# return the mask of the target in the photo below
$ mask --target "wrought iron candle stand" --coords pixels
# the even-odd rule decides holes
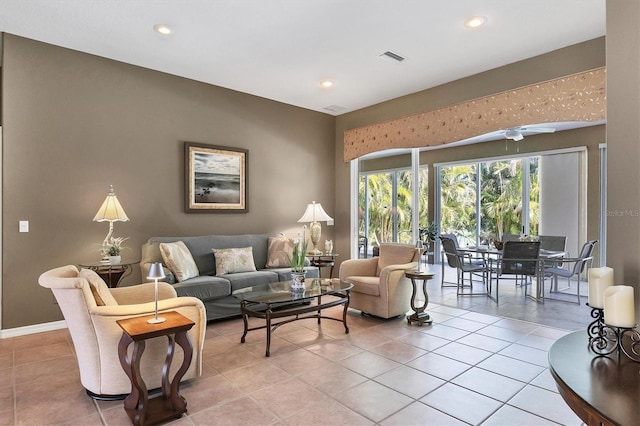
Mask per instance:
[[[598,339],[602,337],[603,329],[605,325],[604,320],[604,310],[601,308],[597,308],[593,307],[591,311],[591,316],[595,320],[589,324],[587,330],[588,335],[589,339],[589,346],[591,346],[594,339]],[[590,306],[588,302],[586,306]]]
[[[595,320],[588,326],[589,342],[589,349],[600,356],[607,356],[617,351],[619,357],[621,352],[628,358],[636,362],[640,362],[640,333],[633,327],[618,327],[606,325],[603,320],[603,310],[598,308],[593,308],[591,315]]]

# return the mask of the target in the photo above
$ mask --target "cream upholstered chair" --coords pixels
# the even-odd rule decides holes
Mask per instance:
[[[82,384],[90,396],[97,399],[118,399],[131,392],[131,383],[121,366],[118,354],[118,343],[123,333],[116,320],[154,313],[154,283],[148,283],[127,287],[109,289],[96,273],[87,269],[78,270],[74,265],[68,265],[45,272],[39,278],[39,285],[51,289],[62,311],[74,345]],[[191,364],[182,381],[200,376],[202,369],[202,351],[204,343],[206,326],[206,315],[204,305],[199,299],[191,297],[177,297],[172,285],[158,282],[158,311],[176,311],[195,322],[188,335],[194,349]],[[163,336],[147,340],[141,363],[141,375],[148,389],[155,389],[161,386],[162,367],[167,353],[167,338]],[[176,344],[169,377],[173,378],[182,363],[183,355],[182,348]]]
[[[339,276],[342,281],[353,284],[349,306],[362,312],[384,318],[389,318],[405,314],[410,308],[412,292],[412,285],[410,281],[404,274],[406,269],[416,269],[421,251],[412,245],[403,244],[385,243],[379,246],[379,256],[365,259],[350,259],[341,263]]]

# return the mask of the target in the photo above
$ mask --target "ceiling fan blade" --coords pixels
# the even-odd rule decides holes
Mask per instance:
[[[519,130],[520,132],[535,133],[553,133],[557,130],[556,129],[552,127],[545,127],[530,126],[526,127],[520,127]]]

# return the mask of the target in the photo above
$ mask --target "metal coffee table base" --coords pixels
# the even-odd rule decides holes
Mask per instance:
[[[291,322],[304,319],[317,318],[319,325],[322,318],[344,323],[345,334],[349,334],[349,329],[347,325],[347,313],[350,297],[350,291],[346,290],[344,294],[339,293],[331,295],[331,300],[323,303],[322,296],[317,296],[317,305],[312,305],[304,304],[302,301],[298,303],[294,302],[278,303],[255,303],[244,300],[241,301],[241,309],[244,325],[244,332],[241,338],[241,343],[245,343],[245,339],[248,332],[255,330],[266,329],[266,349],[265,356],[269,358],[270,354],[271,334],[280,326]],[[338,305],[344,305],[342,318],[334,318],[322,315],[321,310]],[[260,318],[265,319],[265,325],[256,327],[249,328],[248,322],[249,317]],[[275,323],[271,320],[287,317],[293,317]],[[308,315],[304,315],[312,312],[315,314]]]

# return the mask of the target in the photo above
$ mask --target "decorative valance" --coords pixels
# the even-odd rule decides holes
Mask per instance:
[[[448,106],[411,116],[394,120],[345,131],[344,138],[344,161],[349,161],[372,152],[397,148],[412,148],[443,145],[502,129],[533,124],[572,121],[583,121],[590,122],[604,120],[606,116],[606,67],[568,76]]]

